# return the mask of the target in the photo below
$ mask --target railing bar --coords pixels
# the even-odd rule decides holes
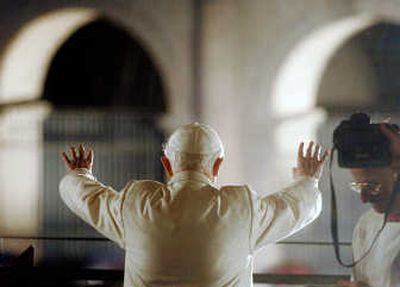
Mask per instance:
[[[66,237],[44,236],[20,236],[7,235],[3,236],[0,236],[0,239],[5,239],[28,240],[58,240],[63,241],[61,240],[80,241],[110,241],[110,240],[106,238],[96,237]],[[283,245],[293,245],[316,246],[330,246],[334,244],[331,242],[322,242],[314,241],[316,242],[310,241],[311,242],[301,241],[281,241],[274,244]],[[347,246],[351,246],[351,242],[341,242],[340,245]]]
[[[31,236],[0,236],[0,239],[6,239],[25,240],[50,240],[69,241],[108,241],[112,242],[110,240],[106,238],[86,237],[61,237],[43,236],[39,236],[35,237]]]
[[[300,274],[267,274],[269,273],[262,274],[258,273],[253,275],[253,279],[254,283],[259,283],[282,284],[296,285],[311,284],[335,284],[339,280],[348,280],[350,276],[346,275],[322,275]]]
[[[61,280],[96,280],[119,281],[123,281],[124,272],[123,270],[101,269],[90,269],[84,268],[80,269],[43,267],[33,267],[33,272],[32,274],[36,279],[45,278],[48,282]],[[256,283],[283,284],[291,285],[310,284],[334,284],[339,280],[349,280],[350,276],[348,275],[325,275],[303,274],[282,274],[260,273],[255,273],[253,276],[253,282]],[[13,269],[9,267],[0,267],[0,274]]]
[[[275,244],[286,245],[315,245],[326,246],[330,246],[334,244],[331,242],[315,241],[307,241],[309,242],[303,241],[280,241],[282,242],[278,242]],[[349,246],[353,245],[349,242],[345,241],[347,242],[341,242],[338,244],[345,246]]]
[[[34,267],[32,275],[38,282],[41,279],[45,278],[47,282],[59,281],[60,279],[69,281],[84,280],[92,280],[121,281],[123,280],[124,270],[84,269],[62,269],[43,267]],[[334,284],[339,280],[349,280],[350,276],[348,275],[327,275],[295,274],[279,274],[257,273],[253,275],[253,282],[256,283],[281,284],[293,285],[314,284]],[[0,272],[6,272],[12,269],[5,267],[1,267]]]

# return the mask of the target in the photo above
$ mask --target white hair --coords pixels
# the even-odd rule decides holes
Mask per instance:
[[[183,152],[176,151],[172,149],[168,149],[168,147],[164,148],[164,153],[171,163],[173,170],[178,171],[190,170],[201,171],[208,173],[210,173],[216,160],[223,157],[223,152],[220,152],[212,154],[194,154]]]

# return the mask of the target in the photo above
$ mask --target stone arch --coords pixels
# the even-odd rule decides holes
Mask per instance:
[[[293,48],[285,59],[278,72],[274,84],[272,95],[272,105],[275,112],[275,117],[284,117],[288,115],[300,114],[306,112],[315,107],[318,88],[320,80],[325,69],[330,60],[337,50],[350,38],[359,32],[369,27],[378,22],[377,18],[367,15],[359,15],[337,21],[319,29],[308,35],[303,39]]]
[[[122,16],[106,13],[92,8],[78,7],[66,7],[53,10],[44,13],[26,22],[14,35],[3,49],[0,59],[0,103],[25,102],[35,102],[41,98],[47,73],[54,56],[63,44],[78,30],[88,24],[95,21],[101,17],[107,19],[118,27],[127,28],[123,29],[140,43],[153,62],[165,82],[165,95],[168,99],[167,113],[178,113],[173,116],[184,117],[188,113],[188,109],[181,109],[185,101],[177,99],[178,95],[174,95],[174,90],[181,90],[177,88],[171,88],[174,75],[170,74],[163,55],[156,55],[162,51],[159,41],[151,40],[156,37],[147,35],[150,31],[145,30],[141,25],[139,20],[133,24],[123,25],[126,21]],[[167,121],[166,126],[175,121],[172,115],[163,118]],[[131,26],[138,25],[137,29]]]
[[[274,185],[281,186],[291,180],[290,168],[294,165],[297,154],[297,143],[301,140],[317,140],[326,148],[332,148],[331,133],[337,122],[331,116],[327,107],[332,107],[336,101],[340,108],[354,107],[372,103],[376,94],[376,79],[367,60],[367,56],[347,44],[353,39],[368,29],[386,21],[386,19],[370,14],[359,14],[336,21],[311,32],[297,42],[284,59],[279,69],[273,86],[271,102],[272,106],[273,118],[275,124],[273,133],[274,143],[274,154],[272,159],[276,181]],[[358,90],[356,96],[350,99],[348,93],[339,96],[333,93],[324,94],[321,87],[331,66],[339,64],[336,60],[339,55],[345,60],[348,65],[339,67],[343,71],[349,68],[355,71],[366,70],[362,77],[355,76],[347,80],[349,85],[358,80],[367,85]],[[343,215],[340,228],[341,240],[347,241],[351,239],[352,229],[358,214],[362,213],[363,207],[354,193],[337,192],[339,213]],[[328,231],[329,221],[329,213],[323,213],[318,220],[307,231],[307,235],[303,234],[295,235],[291,240],[301,240],[305,238],[311,241],[321,241],[330,240]],[[350,180],[348,170],[340,169],[334,163],[335,187],[337,191],[347,191]],[[329,210],[329,186],[326,175],[319,186],[324,190],[325,197],[323,201],[323,210]],[[328,262],[330,255],[321,249],[315,249],[320,251],[319,257],[321,262]],[[325,91],[338,86],[342,82],[332,81],[329,87],[325,87]],[[353,67],[361,63],[363,67]],[[329,169],[327,165],[325,171]]]
[[[144,46],[129,34],[126,29],[115,24],[105,17],[100,17],[95,20],[81,27],[68,38],[59,49],[53,58],[44,84],[43,98],[58,107],[72,107],[80,106],[110,108],[129,108],[136,112],[161,113],[166,112],[166,104],[164,84],[158,68]]]
[[[327,66],[321,78],[318,92],[316,105],[325,109],[331,113],[348,113],[357,110],[362,110],[370,113],[373,118],[383,116],[384,113],[389,112],[393,115],[397,113],[399,109],[399,97],[400,87],[398,81],[398,68],[400,64],[399,50],[400,24],[390,21],[380,21],[355,34],[349,39],[337,50]]]
[[[55,11],[49,14],[45,14],[27,22],[14,36],[3,49],[0,66],[0,104],[11,104],[9,109],[3,109],[0,118],[0,123],[5,132],[0,136],[4,145],[0,153],[2,160],[0,171],[3,190],[14,190],[14,193],[4,192],[1,196],[1,213],[0,228],[3,233],[26,233],[37,234],[39,226],[40,213],[37,199],[40,197],[41,185],[40,180],[41,176],[42,138],[41,125],[49,110],[46,105],[15,105],[19,103],[38,103],[41,95],[43,82],[52,57],[55,52],[66,38],[78,27],[97,17],[97,13],[91,9],[77,9],[70,8]],[[31,180],[29,185],[22,186],[20,180],[7,174],[7,166],[14,163],[22,167],[19,172]],[[14,198],[24,198],[24,201],[18,201]]]
[[[78,8],[68,8],[47,13],[32,20],[19,30],[6,47],[0,65],[0,102],[10,102],[31,100],[35,100],[40,98],[45,77],[52,58],[62,44],[76,29],[98,17],[97,13],[94,9]]]
[[[65,150],[69,144],[81,142],[91,146],[96,154],[94,164],[96,175],[109,185],[117,189],[123,184],[133,179],[150,179],[163,180],[163,174],[159,159],[164,136],[157,123],[158,116],[166,111],[165,94],[160,73],[143,45],[137,41],[121,26],[101,16],[76,30],[63,44],[52,60],[44,86],[43,98],[52,103],[54,109],[43,123],[43,175],[42,204],[47,213],[41,220],[41,233],[65,237],[68,233],[78,235],[95,236],[92,230],[71,214],[53,190],[58,180],[66,171],[62,162],[47,160],[59,158],[59,150]],[[57,260],[78,256],[76,245],[62,243],[58,246],[65,251]],[[97,256],[94,247],[80,253],[81,258]],[[43,255],[53,254],[54,249],[43,247]]]
[[[276,168],[278,176],[282,180],[278,185],[288,180],[289,176],[287,172],[292,164],[292,160],[297,154],[295,143],[300,139],[309,140],[315,139],[317,135],[317,129],[327,116],[324,109],[317,107],[317,98],[321,79],[327,66],[337,51],[353,36],[382,20],[371,15],[360,14],[339,20],[320,28],[301,39],[287,55],[279,69],[273,85],[271,101],[274,121],[276,125],[274,136],[276,154],[279,159]]]
[[[43,141],[48,139],[43,134],[43,122],[50,113],[50,109],[40,101],[43,91],[43,84],[54,56],[63,44],[80,28],[97,20],[101,16],[99,12],[90,8],[64,8],[46,13],[27,22],[15,35],[4,49],[0,64],[0,104],[11,104],[9,109],[4,110],[0,115],[0,122],[3,132],[0,137],[4,145],[0,153],[2,159],[0,173],[3,189],[13,191],[12,193],[3,193],[0,197],[0,201],[4,203],[0,205],[0,230],[14,234],[20,233],[33,235],[41,231],[41,217],[42,213],[38,202],[43,188],[41,180],[43,167],[42,160],[44,156]],[[29,185],[21,185],[21,181],[13,176],[9,176],[9,165],[18,165],[25,168],[20,169],[20,174],[27,178],[32,178]],[[17,103],[39,103],[39,105],[26,105],[18,106]],[[58,160],[58,151],[56,150],[53,158]],[[24,201],[15,201],[15,198],[24,198]],[[128,122],[122,116],[119,121]],[[159,145],[154,148],[160,149]]]

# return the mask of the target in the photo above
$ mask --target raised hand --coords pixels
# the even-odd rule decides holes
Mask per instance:
[[[71,153],[70,157],[64,152],[62,152],[62,157],[64,161],[66,166],[69,170],[73,170],[77,168],[85,168],[90,170],[92,169],[93,161],[93,153],[92,149],[88,149],[87,155],[84,154],[86,154],[84,146],[80,143],[78,150],[78,154],[73,146],[70,147],[70,153]]]
[[[314,142],[310,142],[304,155],[304,143],[302,142],[299,146],[298,150],[297,165],[293,170],[294,176],[297,177],[305,176],[319,178],[322,170],[322,167],[329,153],[328,151],[325,151],[322,156],[320,155],[321,151],[321,148],[319,144],[314,145]]]

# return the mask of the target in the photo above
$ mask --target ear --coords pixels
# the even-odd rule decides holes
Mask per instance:
[[[214,163],[212,170],[212,174],[215,178],[217,176],[221,165],[223,161],[223,158],[217,158]]]
[[[160,159],[161,162],[168,177],[172,177],[173,175],[172,165],[171,164],[169,160],[166,156],[162,156]]]

